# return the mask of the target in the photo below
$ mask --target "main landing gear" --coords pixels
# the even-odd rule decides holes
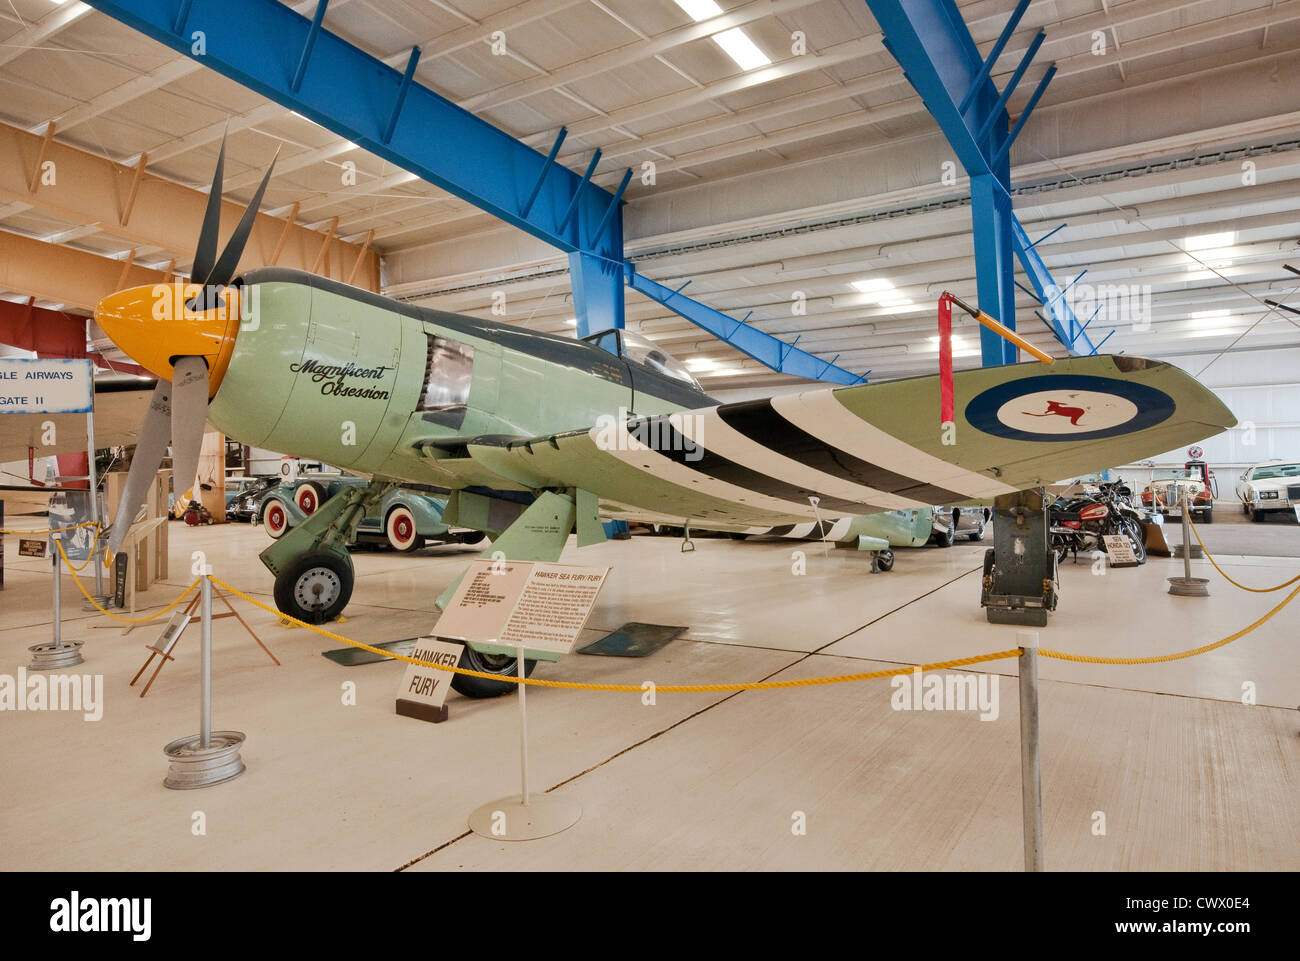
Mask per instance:
[[[286,533],[260,554],[260,559],[275,576],[274,597],[278,610],[305,623],[320,624],[333,619],[343,611],[351,596],[355,579],[352,562],[346,546],[354,537],[358,522],[396,485],[377,481],[365,487],[346,488],[313,510],[306,520]]]

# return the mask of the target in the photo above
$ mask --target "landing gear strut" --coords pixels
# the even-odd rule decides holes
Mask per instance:
[[[283,613],[308,623],[320,624],[336,618],[345,608],[351,596],[354,582],[353,566],[346,545],[353,539],[359,521],[396,485],[385,482],[375,482],[364,488],[346,488],[315,509],[305,521],[292,529],[260,554],[260,559],[275,576],[274,596],[277,608]]]

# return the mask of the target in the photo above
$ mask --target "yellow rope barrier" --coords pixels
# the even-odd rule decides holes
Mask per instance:
[[[9,535],[48,535],[56,533],[62,533],[97,525],[92,521],[88,521],[79,524],[57,529],[48,530],[39,528],[27,530],[9,529],[0,529],[0,534]]]
[[[57,541],[58,548],[64,563],[73,573],[73,579],[81,593],[99,612],[116,621],[129,624],[139,624],[148,622],[156,619],[167,613],[180,604],[199,584],[201,579],[197,578],[172,602],[165,607],[151,615],[141,618],[123,618],[102,607],[98,602],[86,589],[76,574],[76,569],[72,568],[71,564],[63,548],[61,541]]]
[[[1248,634],[1269,620],[1300,593],[1300,587],[1296,587],[1285,599],[1259,619],[1241,630],[1219,641],[1196,648],[1172,654],[1138,658],[1111,658],[1070,654],[1040,647],[1039,652],[1042,656],[1074,662],[1133,665],[1138,664],[1161,663],[1192,657],[1226,645]]]
[[[535,686],[589,691],[643,693],[646,689],[639,685],[593,684],[517,677],[438,664],[387,651],[343,636],[284,614],[214,577],[215,584],[264,611],[326,637],[353,647],[423,667],[469,676]],[[816,686],[911,674],[917,667],[908,667],[834,676],[781,681],[693,685],[654,685],[656,692],[695,693],[731,692],[750,690],[764,690]],[[993,653],[918,666],[921,671],[946,669],[1019,656],[1019,648]]]
[[[1200,545],[1205,556],[1210,562],[1217,572],[1221,574],[1228,582],[1242,590],[1255,593],[1267,593],[1280,590],[1300,581],[1300,574],[1285,582],[1274,587],[1264,588],[1254,588],[1241,584],[1228,575],[1217,563],[1205,546],[1194,523],[1188,515],[1188,522],[1193,534]]]

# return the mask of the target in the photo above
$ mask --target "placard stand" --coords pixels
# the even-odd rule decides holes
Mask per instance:
[[[34,658],[28,667],[29,671],[53,670],[73,666],[84,662],[80,652],[83,642],[64,643],[61,636],[61,575],[59,545],[60,533],[50,534],[49,550],[52,566],[53,594],[53,641],[49,644],[38,644],[27,648]]]
[[[517,670],[521,683],[517,684],[520,715],[521,776],[521,794],[517,797],[512,795],[483,805],[470,814],[468,824],[473,832],[488,839],[516,841],[537,839],[560,833],[578,822],[582,813],[581,805],[571,796],[547,794],[530,795],[528,771],[527,725],[525,670],[525,645],[515,645]]]

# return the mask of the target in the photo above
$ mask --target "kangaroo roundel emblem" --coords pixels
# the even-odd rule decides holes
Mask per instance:
[[[1009,439],[1036,441],[1073,441],[1103,438],[1142,430],[1166,420],[1174,411],[1174,403],[1170,397],[1157,389],[1117,379],[1084,375],[1049,375],[1012,381],[982,392],[969,403],[965,412],[968,422],[984,432]]]

